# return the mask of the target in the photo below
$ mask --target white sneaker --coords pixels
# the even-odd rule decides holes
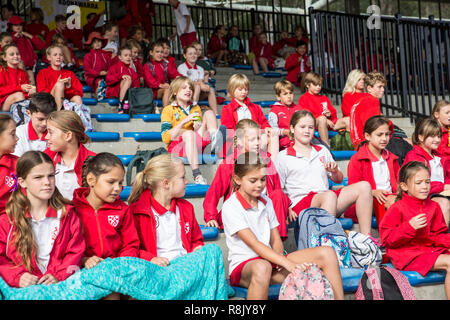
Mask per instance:
[[[202,175],[198,175],[194,180],[194,183],[197,184],[202,185],[206,185],[208,184],[206,180]]]

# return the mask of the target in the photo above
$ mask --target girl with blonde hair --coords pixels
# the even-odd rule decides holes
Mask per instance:
[[[362,97],[366,94],[364,88],[364,80],[366,75],[363,71],[358,69],[353,69],[348,75],[346,83],[342,93],[343,97],[341,107],[342,117],[339,121],[343,121],[347,132],[349,131],[349,127],[350,113],[353,105]]]

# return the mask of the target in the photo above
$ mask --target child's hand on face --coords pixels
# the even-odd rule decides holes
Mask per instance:
[[[426,215],[423,213],[412,218],[409,222],[412,227],[416,230],[423,228],[427,226],[427,222]]]
[[[325,170],[331,173],[337,173],[338,171],[338,167],[336,162],[329,162],[324,165]]]
[[[86,269],[89,269],[94,267],[100,263],[100,262],[104,260],[104,259],[101,258],[96,256],[92,256],[85,261],[84,265]]]
[[[150,262],[160,266],[163,267],[169,266],[170,262],[167,258],[161,257],[155,257],[151,259]]]

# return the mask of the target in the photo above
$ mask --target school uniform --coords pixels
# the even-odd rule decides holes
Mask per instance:
[[[130,205],[130,212],[133,216],[140,242],[139,253],[139,257],[149,261],[155,257],[164,257],[170,260],[177,258],[192,252],[195,248],[204,244],[201,230],[195,217],[193,205],[186,200],[180,198],[172,199],[171,206],[168,210],[155,200],[151,194],[150,190],[146,189],[139,198],[139,200]]]
[[[196,64],[195,63],[192,67],[187,61],[178,66],[177,70],[180,74],[189,78],[194,82],[200,81],[204,81],[205,76],[204,71],[204,69]]]
[[[350,134],[352,142],[356,150],[358,145],[365,140],[363,132],[365,123],[371,116],[381,115],[380,105],[380,101],[369,93],[362,93],[360,99],[352,106],[350,114]]]
[[[81,261],[86,245],[82,232],[80,222],[72,206],[66,204],[65,208],[66,212],[64,218],[62,210],[56,210],[49,206],[45,217],[40,220],[36,220],[26,211],[26,216],[30,221],[31,228],[37,248],[37,258],[34,251],[31,257],[31,262],[32,270],[27,270],[23,264],[14,239],[14,235],[16,231],[16,224],[11,224],[6,214],[0,216],[0,256],[2,257],[0,263],[0,275],[10,287],[19,287],[20,277],[27,272],[40,278],[46,274],[50,274],[57,278],[59,281],[63,281],[76,271],[81,267]]]
[[[299,110],[293,102],[290,106],[286,106],[279,102],[277,102],[272,105],[268,116],[268,120],[270,125],[273,129],[278,129],[280,138],[279,145],[281,150],[291,146],[292,142],[289,136],[282,135],[283,130],[290,130],[290,120],[295,112]]]
[[[330,100],[324,95],[318,94],[320,95],[314,95],[306,91],[299,99],[297,107],[298,105],[299,110],[304,109],[310,111],[316,119],[321,116],[328,110],[331,114],[330,118],[327,119],[331,120],[335,124],[337,120],[337,111],[333,106]]]
[[[279,175],[282,189],[288,196],[292,202],[291,208],[298,214],[303,210],[310,207],[312,199],[315,195],[329,190],[329,184],[328,180],[333,175],[324,169],[324,165],[329,162],[335,162],[331,154],[328,149],[322,146],[312,144],[311,152],[309,158],[297,153],[293,147],[282,150],[277,156],[275,163],[277,171]],[[339,194],[340,190],[337,190],[335,194]]]
[[[76,213],[80,219],[83,229],[86,242],[86,249],[84,253],[85,258],[95,256],[102,258],[131,257],[139,257],[139,238],[134,223],[132,215],[127,204],[117,198],[113,203],[105,203],[98,211],[94,210],[86,199],[90,191],[89,188],[80,188],[74,191],[74,197],[73,201]]]
[[[159,88],[160,84],[168,83],[172,80],[181,75],[178,71],[176,65],[171,63],[165,60],[157,61],[150,59],[143,67],[143,73],[144,81],[146,86],[153,89],[155,99]]]
[[[184,33],[187,25],[187,21],[186,16],[190,16],[189,10],[186,5],[178,1],[175,7],[173,8],[174,12],[176,25],[177,33],[180,38],[180,40],[182,47],[189,46],[192,42],[197,41],[196,30],[193,22],[192,15],[191,17],[187,32]]]
[[[259,44],[259,36],[257,35],[253,35],[249,40],[249,52],[255,54],[257,48]]]
[[[18,160],[17,156],[10,154],[6,154],[0,157],[0,177],[1,181],[0,186],[0,215],[5,213],[6,204],[9,200],[11,194],[15,188],[18,188],[18,183],[16,180],[16,164]]]
[[[223,197],[225,202],[229,198],[233,191],[232,186],[232,177],[234,173],[234,168],[235,162],[239,155],[238,151],[236,149],[231,156],[230,154],[219,166],[216,172],[213,180],[206,194],[203,204],[205,221],[214,220],[218,222],[220,228],[223,228],[222,218],[222,214],[218,211],[217,207],[221,198]],[[267,162],[266,190],[265,192],[272,201],[279,224],[279,233],[282,238],[287,238],[287,233],[286,218],[289,213],[289,209],[290,201],[288,197],[282,190],[278,173],[274,164],[268,157],[265,157]]]
[[[440,144],[437,150],[443,157],[448,158],[450,155],[450,145],[448,128],[442,127],[442,136]]]
[[[71,77],[71,86],[64,89],[64,98],[69,100],[75,96],[83,97],[83,86],[80,81],[77,77],[72,71],[65,69],[55,70],[50,66],[47,68],[42,70],[38,73],[36,81],[37,87],[37,91],[39,92],[43,91],[49,93],[51,92],[59,77],[62,79]]]
[[[356,92],[350,93],[352,92],[346,92],[343,97],[341,106],[342,116],[345,117],[350,117],[351,111],[352,108],[355,103],[365,95],[366,95],[366,93],[360,92]]]
[[[74,161],[70,167],[67,166],[63,163],[60,152],[54,152],[47,148],[44,153],[48,154],[53,161],[55,165],[55,172],[57,172],[55,179],[56,186],[62,195],[67,199],[72,200],[74,193],[74,191],[82,185],[82,169],[84,162],[88,156],[94,156],[97,154],[91,151],[90,151],[84,147],[81,143],[80,145],[76,160]]]
[[[439,205],[435,202],[429,199],[421,200],[403,193],[402,199],[394,203],[388,210],[384,218],[379,227],[381,241],[386,250],[386,254],[390,259],[396,269],[401,270],[419,272],[423,277],[428,273],[435,263],[439,255],[444,254],[449,254],[450,240],[450,235],[441,210]],[[426,215],[427,225],[417,230],[412,227],[409,222],[412,218],[423,213]]]
[[[101,79],[100,72],[103,71],[108,71],[111,65],[112,65],[111,54],[112,53],[104,51],[101,49],[96,50],[92,49],[90,52],[85,55],[84,60],[84,66],[83,64],[85,74],[85,78],[87,85],[88,85],[95,90],[98,84]]]
[[[40,151],[44,152],[47,148],[47,139],[46,141],[47,130],[39,139],[38,135],[34,129],[31,120],[28,123],[18,126],[16,130],[16,134],[19,139],[16,145],[15,150],[13,154],[19,157],[23,155],[26,152],[31,150]]]
[[[136,88],[140,87],[139,75],[132,69],[131,65],[127,65],[119,60],[110,67],[106,76],[105,80],[107,87],[106,92],[106,96],[109,98],[115,97],[119,97],[120,91],[120,84],[122,80],[122,76],[127,75],[131,76],[132,82],[130,88]]]
[[[408,152],[404,160],[403,164],[413,161],[419,161],[425,163],[430,169],[430,176],[431,186],[430,195],[441,193],[444,189],[444,184],[450,184],[450,164],[437,150],[432,152],[434,156],[430,156],[422,147],[418,145],[414,145],[412,150]]]
[[[288,72],[287,76],[287,80],[296,85],[296,86],[300,86],[299,78],[299,74],[302,73],[307,73],[311,71],[311,67],[306,64],[309,60],[309,56],[305,53],[303,56],[303,59],[300,63],[299,59],[301,55],[296,52],[292,54],[286,59],[286,60],[284,68]]]
[[[0,68],[0,105],[2,105],[7,98],[12,94],[18,92],[22,92],[27,99],[29,93],[23,92],[21,86],[24,84],[29,84],[29,79],[27,73],[23,70],[17,67],[16,69],[8,67],[7,70]]]
[[[38,56],[34,50],[44,50],[46,47],[44,41],[39,37],[34,34],[32,40],[25,36],[17,37],[15,32],[12,32],[12,37],[13,41],[17,46],[23,62],[25,66],[25,69],[29,70],[33,69],[36,62]]]
[[[306,52],[308,52],[308,48],[309,40],[307,37],[303,36],[301,37],[303,38],[299,39],[295,36],[293,37],[287,38],[286,40],[290,46],[296,48],[297,46],[297,42],[301,40],[305,42],[306,44]]]
[[[221,50],[225,50],[227,49],[225,37],[221,37],[216,34],[213,34],[207,46],[207,54],[208,56],[212,56],[215,53]]]
[[[261,129],[265,129],[267,127],[271,127],[263,112],[260,106],[251,102],[247,96],[244,101],[244,106],[242,106],[233,98],[229,104],[224,106],[221,113],[221,125],[223,125],[228,129],[234,130],[238,122],[243,119],[249,119],[253,120],[258,123],[261,127]]]
[[[239,285],[242,270],[246,263],[259,257],[237,234],[240,230],[249,229],[253,233],[258,241],[271,248],[270,241],[271,230],[279,225],[271,200],[267,197],[263,195],[258,198],[258,203],[257,207],[252,207],[244,198],[239,191],[232,193],[229,199],[224,202],[222,210],[226,243],[229,250],[228,256],[230,280],[230,285],[235,286]]]
[[[254,53],[256,58],[266,58],[268,62],[268,67],[274,69],[275,67],[274,61],[272,55],[272,46],[268,41],[265,45],[261,42],[259,42],[256,48]]]
[[[42,40],[45,40],[49,31],[49,29],[47,25],[43,23],[35,23],[31,22],[33,23],[27,23],[25,26],[25,31],[33,35],[40,36]]]
[[[133,60],[133,62],[132,67],[134,71],[138,74],[139,78],[143,78],[143,66],[140,58],[139,57]]]

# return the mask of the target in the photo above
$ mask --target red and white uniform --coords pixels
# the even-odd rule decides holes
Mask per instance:
[[[80,188],[75,190],[73,202],[76,209],[75,210],[81,222],[87,247],[84,256],[89,257],[96,256],[102,258],[111,258],[128,256],[129,257],[139,257],[139,240],[132,215],[127,204],[119,199],[112,203],[106,203],[99,209],[96,212],[85,198],[89,193],[89,188]]]
[[[306,91],[299,99],[297,107],[300,109],[305,109],[309,111],[313,114],[316,119],[321,116],[327,111],[331,112],[331,116],[329,119],[335,124],[337,120],[337,113],[330,100],[324,95],[314,95]]]
[[[438,148],[439,153],[444,157],[447,158],[450,156],[450,152],[449,133],[448,128],[443,127],[442,130],[442,136],[440,144]]]
[[[269,123],[264,114],[260,106],[251,102],[247,96],[244,101],[245,106],[242,106],[233,98],[229,104],[223,107],[221,114],[221,124],[225,126],[228,129],[234,130],[239,120],[246,119],[251,119],[258,123],[261,127],[261,129],[265,129],[266,127],[270,127]]]
[[[47,68],[42,70],[38,73],[36,81],[37,85],[37,91],[39,92],[43,91],[49,93],[51,92],[59,77],[62,79],[71,77],[71,87],[65,88],[64,93],[64,97],[69,100],[74,96],[78,96],[83,97],[83,86],[80,81],[77,77],[72,71],[64,69],[56,70],[50,66]]]
[[[283,130],[289,130],[290,126],[290,120],[295,111],[299,110],[293,102],[290,106],[286,106],[279,102],[277,102],[271,106],[270,112],[268,116],[268,120],[271,127],[278,130],[280,138],[279,145],[281,150],[286,148],[290,146],[292,142],[289,136],[283,136]]]
[[[170,210],[166,209],[162,206],[152,197],[151,192],[147,189],[142,194],[138,201],[130,205],[130,213],[133,215],[140,242],[139,253],[139,257],[149,261],[156,256],[161,257],[165,257],[171,260],[175,258],[191,252],[197,247],[204,244],[201,230],[195,217],[195,213],[192,204],[183,199],[172,199]]]
[[[16,69],[8,67],[7,70],[0,68],[0,105],[12,94],[19,92],[23,92],[26,98],[28,98],[28,93],[22,91],[21,85],[25,84],[29,84],[29,80],[28,76],[24,70],[17,68]]]
[[[300,85],[300,82],[298,81],[298,77],[300,73],[306,72],[306,73],[311,71],[311,67],[306,65],[306,64],[309,60],[309,56],[305,53],[303,56],[303,60],[301,62],[299,61],[300,55],[296,52],[292,54],[286,59],[286,60],[284,68],[288,72],[287,76],[287,80],[294,84],[298,86]]]
[[[33,127],[31,119],[28,123],[19,126],[16,130],[16,134],[19,139],[16,145],[15,150],[13,154],[19,157],[23,155],[26,152],[31,150],[40,151],[44,152],[47,148],[47,141],[46,139],[47,131],[39,138],[36,132]]]
[[[358,145],[365,140],[363,132],[365,123],[371,116],[381,115],[380,104],[379,100],[368,93],[364,93],[358,101],[352,106],[350,114],[350,134],[352,142],[356,150]]]
[[[212,56],[215,52],[225,49],[226,49],[226,39],[223,37],[221,37],[216,34],[213,34],[208,44],[207,48],[207,52],[208,56]]]
[[[62,210],[57,211],[49,206],[45,217],[38,221],[32,218],[28,211],[25,216],[31,220],[30,223],[37,246],[38,252],[37,260],[34,251],[31,258],[32,270],[27,270],[23,264],[19,253],[15,245],[14,237],[16,226],[10,223],[6,214],[0,216],[0,275],[10,287],[19,287],[20,277],[27,272],[32,274],[40,278],[46,274],[51,274],[60,281],[64,281],[81,266],[81,260],[86,247],[79,219],[76,215],[72,206],[66,205],[66,214],[62,218]]]
[[[39,37],[34,34],[32,40],[25,36],[17,37],[15,32],[12,32],[12,38],[18,49],[20,53],[21,57],[26,69],[28,70],[33,68],[35,64],[38,57],[34,50],[44,50],[46,47],[45,42]]]
[[[430,199],[420,200],[403,193],[402,199],[394,203],[388,210],[379,227],[381,241],[386,250],[386,254],[390,259],[396,269],[410,271],[415,271],[424,276],[430,271],[439,255],[444,254],[449,254],[450,242],[450,235],[441,210],[439,205]],[[427,226],[416,230],[408,222],[414,217],[422,213],[426,214]]]
[[[153,89],[155,99],[160,84],[169,83],[178,76],[180,76],[180,74],[177,70],[176,64],[169,61],[155,61],[151,59],[143,67],[143,75],[146,86]]]
[[[13,190],[16,183],[14,179],[14,175],[16,174],[16,164],[18,160],[17,156],[10,154],[6,154],[0,157],[0,182],[1,180],[0,187],[0,215],[6,212],[5,211],[6,205]]]
[[[106,94],[107,98],[119,97],[120,89],[120,84],[124,75],[129,75],[132,80],[131,88],[136,88],[140,87],[140,81],[139,76],[131,67],[131,65],[127,65],[119,60],[110,67],[106,76],[105,81],[107,85]]]
[[[262,42],[258,42],[258,44],[256,48],[254,53],[256,58],[266,58],[268,61],[268,67],[271,68],[275,68],[274,59],[273,61],[272,52],[272,45],[269,43],[263,44]]]
[[[358,92],[350,93],[352,92],[346,92],[343,97],[341,106],[342,116],[345,117],[350,117],[352,107],[356,102],[367,94],[368,93]]]
[[[111,53],[100,49],[96,50],[92,49],[91,51],[84,56],[84,62],[83,66],[85,73],[85,78],[87,85],[88,85],[95,90],[100,79],[100,71],[108,71],[112,63],[111,57]]]
[[[177,70],[180,74],[189,78],[194,82],[200,81],[204,81],[205,74],[204,73],[204,69],[196,64],[195,63],[192,67],[187,61],[178,66]]]

